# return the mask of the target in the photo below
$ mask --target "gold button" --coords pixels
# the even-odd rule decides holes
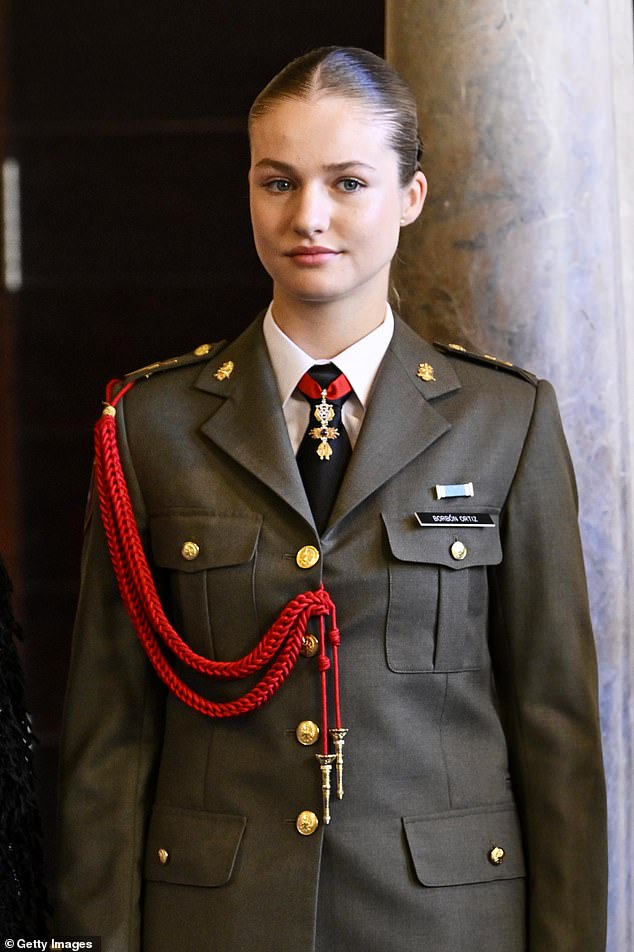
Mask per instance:
[[[314,722],[310,720],[304,720],[298,725],[295,732],[298,742],[304,746],[311,746],[318,740],[320,731],[319,726]]]
[[[452,556],[455,560],[462,560],[466,557],[468,549],[461,541],[457,540],[450,546],[450,552]]]
[[[199,346],[194,350],[195,356],[204,356],[208,354],[212,348],[212,345],[208,344],[203,344]]]
[[[309,633],[303,636],[302,643],[300,649],[300,653],[303,657],[310,658],[314,657],[317,653],[319,649],[319,639],[314,635]]]
[[[496,846],[491,849],[488,854],[488,858],[492,865],[499,865],[503,862],[505,855],[505,849]]]
[[[166,865],[169,860],[169,855],[168,851],[163,848],[158,849],[158,855],[159,861],[162,865]]]
[[[313,834],[317,830],[319,823],[317,816],[311,811],[302,811],[297,818],[296,823],[296,827],[299,833],[304,836],[308,836]]]
[[[181,548],[181,554],[184,559],[188,561],[193,561],[199,556],[200,550],[199,545],[192,541],[186,541]]]
[[[301,548],[300,548],[296,555],[296,561],[298,566],[302,569],[308,569],[313,567],[320,559],[320,554],[317,548],[312,545],[307,545]]]

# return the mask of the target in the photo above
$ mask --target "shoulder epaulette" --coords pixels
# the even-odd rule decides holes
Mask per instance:
[[[513,363],[491,355],[468,351],[465,347],[456,343],[445,344],[440,342],[434,342],[434,346],[443,353],[448,355],[475,362],[493,369],[499,370],[515,374],[523,379],[536,386],[538,382],[538,378],[530,372],[513,364]]]
[[[180,356],[149,364],[131,372],[126,374],[124,378],[125,382],[135,381],[141,378],[148,378],[154,374],[196,363],[210,358],[222,348],[227,341],[223,341],[207,344],[203,344],[197,347],[192,351]]]

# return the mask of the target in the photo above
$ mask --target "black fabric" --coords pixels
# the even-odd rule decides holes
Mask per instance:
[[[351,445],[342,421],[341,409],[343,404],[350,394],[352,390],[338,399],[327,397],[327,402],[333,407],[334,415],[327,425],[337,430],[338,435],[328,441],[333,453],[328,459],[321,459],[318,453],[320,439],[312,435],[320,426],[319,420],[315,415],[315,409],[321,401],[313,399],[303,394],[311,406],[309,422],[297,454],[297,462],[319,533],[325,529],[345,471],[351,455]],[[330,364],[312,366],[308,373],[322,390],[327,388],[342,372],[331,362]]]
[[[35,797],[32,746],[34,742],[25,705],[23,677],[14,640],[20,633],[11,609],[11,584],[0,559],[0,938],[44,938],[47,934],[46,918],[49,910],[44,887],[40,821]]]

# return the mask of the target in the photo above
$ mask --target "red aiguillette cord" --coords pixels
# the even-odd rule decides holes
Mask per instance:
[[[109,552],[123,602],[143,647],[155,671],[171,692],[187,705],[208,717],[217,718],[239,716],[255,710],[268,701],[288,677],[297,660],[310,617],[319,616],[321,633],[319,667],[321,682],[324,754],[328,755],[327,675],[331,662],[326,653],[325,616],[330,615],[331,625],[327,638],[332,648],[335,713],[335,725],[341,730],[338,654],[340,639],[334,604],[322,585],[318,590],[301,593],[289,602],[255,648],[242,658],[231,662],[214,661],[194,652],[170,624],[162,607],[140,538],[119,454],[116,437],[116,405],[136,382],[130,380],[113,395],[117,381],[111,381],[106,390],[107,403],[95,428],[96,478],[98,496]],[[188,687],[170,666],[161,647],[161,643],[188,667],[213,679],[232,680],[244,678],[272,663],[255,687],[236,701],[213,702]]]

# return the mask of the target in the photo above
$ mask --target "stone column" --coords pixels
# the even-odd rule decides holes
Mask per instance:
[[[404,316],[426,337],[462,341],[522,365],[555,383],[579,482],[582,527],[600,664],[601,704],[611,814],[610,827],[611,888],[609,950],[632,950],[631,910],[634,906],[634,883],[629,872],[633,848],[633,712],[634,531],[631,486],[634,458],[634,107],[632,52],[632,8],[630,0],[452,0],[387,0],[386,55],[410,82],[418,96],[426,153],[423,163],[431,187],[422,220],[404,233],[395,280],[402,296]]]

